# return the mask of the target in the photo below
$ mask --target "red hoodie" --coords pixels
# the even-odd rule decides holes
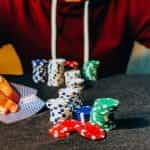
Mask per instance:
[[[89,17],[90,31],[90,59],[97,59],[101,61],[101,75],[107,75],[115,73],[120,73],[125,72],[131,48],[134,40],[136,40],[148,47],[150,47],[150,0],[90,0],[89,12],[90,18]],[[13,43],[17,50],[21,58],[25,71],[29,73],[31,70],[31,60],[37,58],[51,58],[50,54],[51,40],[50,15],[51,17],[51,0],[0,0],[0,41]],[[57,13],[57,56],[63,58],[75,60],[82,62],[83,58],[83,12],[84,2],[78,3],[68,3],[63,0],[58,0]]]

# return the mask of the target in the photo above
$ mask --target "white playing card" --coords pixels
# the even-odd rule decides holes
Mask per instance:
[[[40,98],[36,96],[37,92],[37,90],[20,84],[12,83],[12,87],[13,85],[20,94],[21,98],[19,104],[19,111],[15,113],[11,113],[6,115],[2,114],[0,114],[0,121],[7,124],[13,123],[30,117],[32,116],[41,110],[45,105],[45,104]]]
[[[25,98],[21,99],[20,103],[19,104],[19,108],[20,108],[18,112],[14,113],[12,113],[5,115],[1,114],[0,117],[0,121],[7,124],[13,123],[19,121],[30,117],[40,111],[45,105],[45,103],[38,97],[34,95],[30,95],[32,96],[29,96]]]
[[[16,90],[20,93],[21,97],[22,98],[32,95],[36,95],[37,94],[37,90],[33,88],[23,85],[14,83],[11,83],[11,84],[15,89],[16,87]]]

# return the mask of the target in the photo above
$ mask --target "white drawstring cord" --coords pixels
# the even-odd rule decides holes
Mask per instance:
[[[52,59],[56,59],[56,48],[57,34],[57,25],[56,21],[57,11],[57,0],[52,0],[51,16],[51,53]]]
[[[85,64],[88,60],[89,62],[89,0],[86,0],[84,6],[84,62]]]
[[[56,59],[56,48],[57,32],[57,27],[56,18],[57,14],[56,16],[57,12],[57,0],[52,0],[51,19],[51,51],[52,59]],[[89,0],[86,0],[84,6],[84,34],[83,32],[84,38],[84,63],[88,61],[89,59]]]

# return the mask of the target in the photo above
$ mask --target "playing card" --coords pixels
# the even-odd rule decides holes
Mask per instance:
[[[45,105],[45,104],[40,98],[35,95],[32,95],[21,99],[20,103],[19,104],[19,111],[15,113],[11,113],[6,115],[1,114],[0,117],[0,121],[7,124],[13,123],[19,121],[30,117],[40,111]]]
[[[36,97],[37,91],[37,90],[30,87],[25,86],[20,84],[12,83],[11,83],[14,88],[16,88],[16,89],[20,95],[21,96],[19,104],[19,111],[15,113],[11,113],[6,115],[2,114],[0,114],[0,121],[7,124],[13,123],[30,117],[40,111],[45,105],[45,104],[37,95]]]
[[[33,88],[23,85],[14,83],[11,83],[11,84],[18,92],[19,93],[20,93],[21,98],[22,98],[32,95],[36,95],[37,94],[37,90]]]

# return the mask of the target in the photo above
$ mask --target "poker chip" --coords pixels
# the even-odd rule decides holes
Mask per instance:
[[[119,100],[112,98],[100,98],[96,99],[96,100],[94,104],[94,107],[101,107],[101,109],[108,109],[113,110],[116,106],[117,108],[119,104]]]
[[[82,101],[81,95],[81,91],[79,89],[69,88],[61,88],[60,90],[59,88],[58,95],[59,93],[59,98],[61,98],[65,100],[68,105],[68,107],[72,107],[73,109],[78,108],[83,104]]]
[[[83,64],[82,74],[85,80],[87,80],[96,81],[97,79],[98,70],[100,63],[100,61],[92,60],[89,61]]]
[[[79,64],[77,61],[65,61],[64,63],[65,67],[76,69],[78,68]]]
[[[98,125],[106,131],[109,131],[115,128],[116,127],[114,119],[114,112],[118,106],[119,105],[119,101],[117,99],[109,98],[98,98],[94,103],[92,110],[90,114],[90,122],[91,122]]]
[[[92,108],[90,107],[92,106],[81,106],[81,107],[74,110],[73,115],[74,119],[81,121],[81,117],[80,114],[83,113],[85,121],[89,121],[90,113]]]
[[[72,119],[68,119],[70,120],[66,120],[58,122],[58,123],[51,128],[50,128],[48,132],[49,136],[53,136],[55,138],[64,138],[68,137],[71,133],[76,132],[77,132],[82,136],[88,139],[93,140],[101,140],[105,138],[106,134],[103,129],[100,128],[96,125],[89,122],[82,123],[82,122]]]
[[[51,110],[62,107],[65,106],[63,107],[67,106],[67,103],[61,98],[51,98],[53,99],[48,99],[46,103],[47,108],[49,108]]]
[[[74,99],[81,98],[81,91],[79,89],[73,88],[62,88],[60,89],[59,89],[58,93],[59,97],[66,99],[70,98],[68,99]]]
[[[65,59],[52,59],[54,60],[49,60],[48,65],[48,80],[47,85],[51,87],[51,86],[56,87],[58,87],[64,84],[64,65]]]
[[[89,122],[81,123],[81,121],[79,125],[78,123],[75,127],[77,132],[82,136],[88,139],[93,140],[101,140],[105,138],[106,136],[106,134],[104,130],[98,126]]]
[[[37,60],[32,60],[32,78],[35,83],[46,83],[47,81],[47,66],[48,64],[47,60],[43,59],[35,59]]]
[[[68,105],[68,104],[64,99],[60,98],[55,98],[57,99],[49,99],[46,103],[47,108],[51,109],[50,110],[50,119],[49,117],[50,123],[51,121],[54,125],[55,124],[60,121],[63,120],[69,119],[72,118],[72,107]]]
[[[62,131],[66,132],[74,132],[75,130],[75,126],[79,124],[80,122],[76,120],[72,119],[67,119],[69,120],[66,120],[58,122],[58,125],[64,128],[66,129]],[[65,128],[65,127],[66,127],[67,128]]]
[[[62,109],[63,110],[59,109],[58,111],[52,110],[54,111],[50,111],[50,122],[52,122],[54,124],[58,123],[57,122],[72,118],[72,112],[66,108]]]
[[[64,131],[66,132],[61,132],[66,128],[61,126],[58,125],[58,126],[55,127],[55,126],[49,129],[48,134],[49,136],[53,136],[55,138],[65,138],[69,136],[70,134],[71,133]]]
[[[66,120],[58,122],[58,123],[51,128],[50,128],[48,133],[49,135],[54,137],[55,138],[65,138],[69,136],[70,134],[71,133],[76,131],[75,128],[76,125],[80,123],[79,122],[75,120],[71,119],[67,120]]]
[[[100,114],[92,111],[90,115],[90,122],[91,122],[98,125],[104,129],[105,124],[109,121],[105,118],[108,118],[104,116],[107,116],[103,114],[103,115]]]
[[[81,78],[81,75],[80,70],[69,70],[71,71],[66,71],[64,75],[65,77],[65,83],[67,87],[72,88],[77,88],[81,90],[84,88],[84,79]]]
[[[67,85],[69,88],[75,88],[76,89],[83,90],[84,86],[84,79],[80,78],[76,79],[74,79],[70,81]]]
[[[70,82],[71,81],[75,79],[81,78],[81,75],[80,70],[68,70],[70,71],[66,71],[64,74],[65,78],[65,83],[67,87]]]

